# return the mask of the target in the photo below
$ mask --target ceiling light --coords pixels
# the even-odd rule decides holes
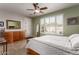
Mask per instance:
[[[39,10],[35,10],[36,14],[37,13],[41,12]]]

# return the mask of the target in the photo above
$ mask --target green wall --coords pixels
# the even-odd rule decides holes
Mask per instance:
[[[50,16],[59,14],[63,13],[64,15],[64,22],[63,20],[64,24],[64,35],[68,36],[74,33],[79,33],[79,25],[67,25],[67,19],[71,17],[79,16],[79,5],[75,6],[61,10],[47,14],[42,16],[36,17],[34,17],[32,21],[33,23],[32,27],[33,25],[33,34],[35,37],[36,29],[36,25],[39,24],[40,20],[40,18]]]

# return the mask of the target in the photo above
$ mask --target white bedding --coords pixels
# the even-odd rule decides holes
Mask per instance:
[[[69,44],[69,40],[68,39],[67,41],[68,37],[65,37],[61,36],[63,37],[59,36],[41,36],[43,37],[35,38],[34,39],[44,43],[51,44],[53,43],[54,44],[59,46],[66,47],[70,49],[72,48],[70,42]]]
[[[44,55],[48,54],[46,55],[50,55],[53,54],[51,55],[55,54],[53,55],[60,54],[78,54],[78,51],[73,51],[72,48],[71,44],[68,39],[68,37],[65,37],[61,36],[63,37],[59,36],[52,36],[46,35],[48,36],[44,36],[31,39],[30,40],[26,47],[26,48],[30,48],[43,55],[44,53]]]

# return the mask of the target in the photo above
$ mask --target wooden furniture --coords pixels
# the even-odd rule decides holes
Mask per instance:
[[[29,37],[25,37],[25,38],[27,41],[27,43],[30,41],[28,40],[35,37],[30,36]]]
[[[41,55],[30,48],[27,48],[27,50],[26,54],[29,55]]]
[[[2,54],[6,54],[7,56],[7,43],[5,39],[4,38],[0,38],[0,45],[2,45],[3,49],[3,50]]]
[[[10,32],[5,32],[5,38],[8,43],[11,43],[16,41],[23,40],[25,36],[23,31],[8,31]]]

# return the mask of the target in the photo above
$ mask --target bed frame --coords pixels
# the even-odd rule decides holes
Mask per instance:
[[[27,51],[26,54],[29,55],[40,55],[40,54],[30,48],[27,48],[26,51]]]
[[[27,48],[26,50],[26,54],[29,55],[41,55],[39,53],[30,48]],[[78,55],[73,53],[72,53],[72,55]],[[68,51],[63,51],[66,52]],[[70,53],[69,51],[68,53]],[[61,54],[60,53],[60,55],[61,55]]]

